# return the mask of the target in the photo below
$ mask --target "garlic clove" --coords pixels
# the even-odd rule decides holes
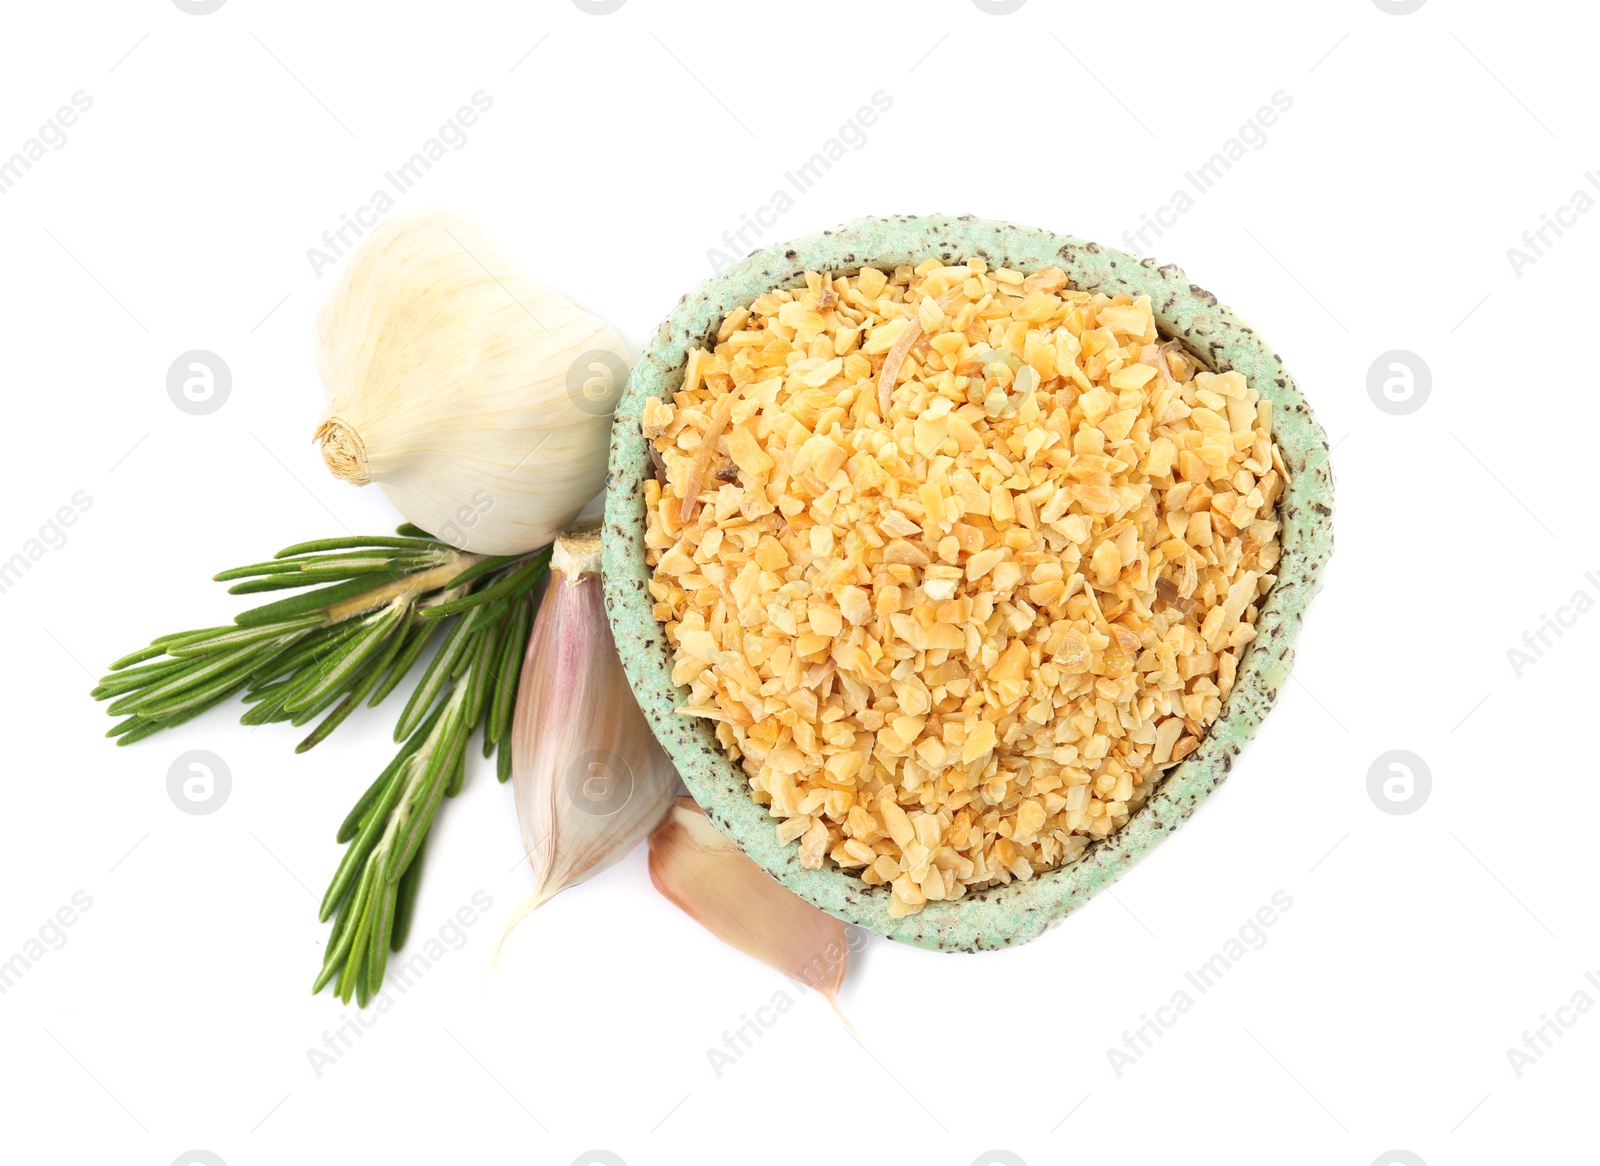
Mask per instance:
[[[359,485],[376,481],[407,520],[463,550],[494,555],[520,553],[548,544],[602,487],[607,462],[610,414],[627,380],[628,353],[610,326],[549,288],[521,274],[471,226],[454,216],[431,214],[384,224],[365,237],[318,319],[318,365],[330,402],[315,435],[331,473]]]
[[[600,576],[600,535],[596,531],[558,538],[552,551],[551,579],[532,630],[519,687],[513,730],[513,781],[524,844],[538,884],[532,900],[517,914],[518,919],[561,891],[589,879],[621,859],[661,821],[679,790],[678,774],[654,736],[632,695],[604,612]]]
[[[689,797],[679,797],[666,817],[650,836],[649,868],[653,884],[667,898],[721,940],[823,994],[849,1028],[837,999],[848,968],[852,937],[843,922],[799,898],[768,875],[713,825],[698,805]]]

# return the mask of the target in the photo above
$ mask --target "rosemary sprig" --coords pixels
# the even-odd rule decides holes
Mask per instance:
[[[240,721],[253,725],[287,721],[298,726],[322,718],[295,750],[301,753],[326,739],[362,702],[375,708],[400,684],[438,633],[441,642],[396,723],[397,755],[345,818],[336,837],[348,847],[324,898],[320,917],[334,926],[314,993],[331,983],[342,1000],[366,1004],[381,988],[388,954],[405,944],[427,836],[440,801],[462,788],[468,739],[482,728],[485,758],[498,749],[497,777],[509,778],[511,712],[536,602],[533,591],[548,569],[548,551],[493,557],[459,551],[408,524],[391,536],[324,539],[288,546],[270,560],[220,572],[234,594],[313,588],[243,611],[232,624],[167,635],[116,661],[91,694],[123,719],[107,733],[122,746],[175,726],[238,694],[249,707]]]

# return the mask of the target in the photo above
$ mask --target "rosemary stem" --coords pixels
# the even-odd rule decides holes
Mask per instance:
[[[380,586],[344,602],[328,607],[325,623],[333,624],[377,608],[403,595],[416,596],[443,585],[486,556],[458,552],[452,557],[429,569]]]

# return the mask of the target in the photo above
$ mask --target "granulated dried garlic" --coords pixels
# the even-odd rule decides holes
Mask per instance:
[[[1126,823],[1164,769],[1191,753],[1229,694],[1279,556],[1276,503],[1285,472],[1271,437],[1271,409],[1238,372],[1209,373],[1158,333],[1148,299],[1073,291],[1056,267],[1031,274],[930,260],[914,269],[807,276],[804,288],[768,293],[724,320],[713,348],[692,353],[681,392],[646,404],[640,419],[664,467],[664,481],[645,482],[654,609],[674,649],[674,680],[692,693],[682,713],[708,718],[806,868],[832,862],[872,885],[888,885],[895,916],[1072,861]]]

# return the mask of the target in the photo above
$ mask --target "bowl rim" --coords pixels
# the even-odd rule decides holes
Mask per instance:
[[[1066,234],[970,216],[865,217],[785,243],[763,248],[701,282],[675,305],[636,363],[614,413],[603,530],[603,580],[607,614],[627,677],[650,725],[693,796],[716,825],[767,872],[805,900],[842,919],[898,941],[947,952],[1002,948],[1033,939],[1106,888],[1173,832],[1220,783],[1278,695],[1292,665],[1294,641],[1332,549],[1333,479],[1326,436],[1278,355],[1249,325],[1178,269]],[[707,721],[676,714],[688,691],[671,683],[671,648],[653,615],[645,561],[643,480],[653,472],[639,421],[642,403],[653,395],[667,400],[680,380],[690,347],[706,341],[726,314],[774,288],[798,286],[807,271],[852,271],[868,265],[890,267],[934,257],[958,263],[973,256],[1028,272],[1052,264],[1064,268],[1074,289],[1150,296],[1158,327],[1215,371],[1239,370],[1273,408],[1274,436],[1291,477],[1279,502],[1281,553],[1278,577],[1257,620],[1258,634],[1240,661],[1234,688],[1197,750],[1171,769],[1122,830],[1090,845],[1079,860],[1043,873],[945,902],[930,902],[917,914],[891,919],[887,887],[872,887],[828,861],[816,871],[799,866],[796,842],[778,842],[775,819],[751,798],[744,773],[724,753]]]

